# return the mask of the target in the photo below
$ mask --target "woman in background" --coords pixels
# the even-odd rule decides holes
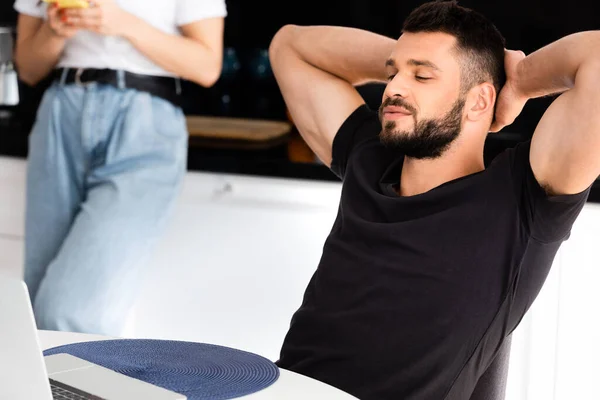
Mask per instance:
[[[33,0],[17,0],[14,7],[19,13],[15,60],[22,81],[32,86],[52,74],[53,82],[44,94],[29,140],[25,248],[25,281],[29,289],[39,329],[120,335],[143,276],[143,262],[164,227],[180,188],[186,169],[188,136],[184,115],[180,107],[181,77],[208,88],[217,81],[221,72],[226,0],[95,0],[86,8],[62,8]]]

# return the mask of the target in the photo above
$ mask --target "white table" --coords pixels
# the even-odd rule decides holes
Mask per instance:
[[[357,398],[326,384],[302,375],[297,374],[287,370],[280,369],[280,375],[277,381],[270,386],[258,392],[243,397],[243,399],[256,400],[304,400],[308,399],[315,400],[349,400]],[[113,338],[103,336],[73,333],[46,331],[39,331],[39,336],[41,344],[43,350],[67,344],[90,341],[111,339]]]

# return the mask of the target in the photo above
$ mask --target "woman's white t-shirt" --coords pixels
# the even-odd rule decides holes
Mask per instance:
[[[128,40],[114,36],[106,36],[87,31],[80,31],[72,38],[68,40],[57,67],[112,69],[119,69],[141,74],[164,76],[175,76],[160,67],[141,53]],[[180,34],[179,27],[200,20],[217,17],[226,17],[227,13],[225,0],[115,0],[119,6],[164,32],[172,34]],[[14,7],[19,13],[45,19],[47,3],[39,4],[38,0],[16,0]]]

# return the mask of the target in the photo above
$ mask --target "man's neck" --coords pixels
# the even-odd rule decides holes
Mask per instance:
[[[421,194],[429,191],[447,182],[485,170],[483,155],[483,149],[476,151],[472,149],[466,149],[463,145],[462,149],[458,150],[459,146],[453,146],[444,153],[441,157],[434,159],[417,159],[405,157],[400,180],[399,195],[406,197]]]

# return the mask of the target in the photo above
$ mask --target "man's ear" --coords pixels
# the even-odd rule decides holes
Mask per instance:
[[[467,119],[473,121],[479,121],[484,118],[493,117],[494,109],[496,98],[496,94],[494,86],[487,81],[472,88],[467,95]]]

